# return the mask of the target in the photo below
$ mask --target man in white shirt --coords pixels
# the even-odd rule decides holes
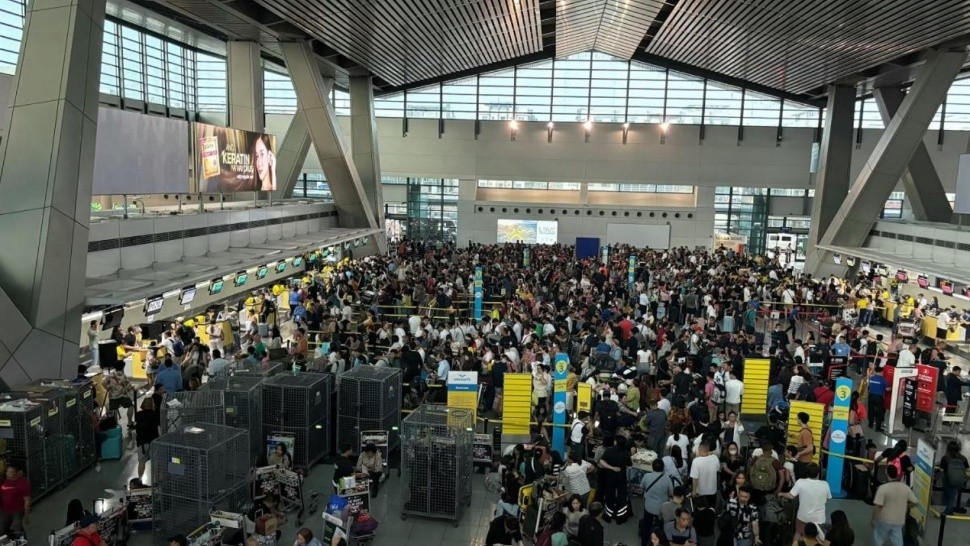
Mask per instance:
[[[220,350],[217,349],[212,351],[212,359],[208,365],[207,372],[210,378],[220,375],[227,371],[229,365],[229,361],[223,358]]]
[[[698,455],[691,463],[690,472],[689,476],[692,483],[691,490],[694,497],[701,496],[706,497],[710,506],[714,506],[716,500],[718,481],[718,474],[720,470],[720,462],[717,456],[711,453],[708,444],[702,441],[698,448]]]
[[[416,337],[421,327],[422,319],[420,315],[414,314],[416,315],[411,315],[408,319],[408,323],[411,335]]]
[[[900,352],[898,358],[896,368],[911,368],[916,366],[916,355],[919,351],[917,344],[911,344],[907,349]]]
[[[819,526],[825,523],[826,517],[826,502],[832,497],[828,482],[818,479],[820,470],[817,464],[809,463],[806,468],[807,478],[798,479],[789,493],[781,493],[781,496],[791,499],[798,498],[798,508],[796,516],[796,539],[803,537],[806,523],[813,523]]]
[[[648,346],[644,346],[636,352],[638,361],[637,366],[637,370],[639,375],[649,374],[653,374],[653,353]]]
[[[725,397],[726,411],[727,413],[734,412],[740,415],[741,398],[744,391],[744,383],[737,379],[733,371],[732,371],[727,382],[725,384]]]

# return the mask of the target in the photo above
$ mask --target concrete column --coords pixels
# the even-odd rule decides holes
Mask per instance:
[[[381,173],[372,80],[369,76],[350,78],[351,118],[351,152],[364,190],[379,227],[383,225],[384,213],[384,205]],[[376,237],[377,246],[382,252],[386,251],[386,232]]]
[[[912,210],[914,220],[949,223],[953,213],[940,179],[924,142],[920,140],[901,178],[907,199],[907,203]],[[882,119],[887,128],[906,96],[901,88],[893,88],[878,88],[874,90],[874,97]]]
[[[832,220],[831,224],[818,241],[819,245],[830,246],[859,247],[863,245],[891,193],[908,165],[924,136],[930,122],[967,57],[967,52],[936,51],[931,54],[920,69],[912,86],[880,138],[873,151]],[[811,250],[805,265],[805,272],[817,274],[828,261],[828,252],[817,248]]]
[[[849,190],[853,135],[853,120],[855,96],[855,86],[837,85],[829,85],[828,90],[828,101],[820,151],[816,190],[812,208],[812,220],[809,237],[809,245],[815,245],[830,224],[836,212]]]
[[[74,377],[77,363],[86,276],[86,265],[94,155],[98,116],[99,84],[105,8],[105,0],[64,0],[57,2],[28,2],[20,59],[11,92],[11,115],[0,153],[0,349],[0,377],[10,385],[20,385],[32,379],[47,377]]]
[[[329,88],[320,72],[315,57],[307,43],[282,43],[281,47],[298,99],[298,115],[304,116],[309,129],[314,150],[317,154],[331,190],[338,215],[338,222],[341,227],[377,228],[378,224],[365,192],[355,164],[347,149],[328,94]]]
[[[274,195],[279,199],[292,198],[296,183],[302,171],[311,143],[310,133],[305,116],[298,113],[293,117],[285,135],[277,148],[277,176],[278,180],[277,189]]]
[[[264,107],[263,71],[260,54],[260,47],[258,43],[245,41],[229,41],[227,45],[227,63],[228,109],[229,126],[238,129],[263,133],[265,124]]]

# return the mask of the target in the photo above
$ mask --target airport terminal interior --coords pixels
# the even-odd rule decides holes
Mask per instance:
[[[420,545],[967,546],[970,540],[970,183],[970,5],[962,0],[885,0],[881,2],[670,0],[0,0],[0,206],[0,546]]]

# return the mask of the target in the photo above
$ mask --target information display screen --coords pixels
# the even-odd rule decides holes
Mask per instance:
[[[196,191],[202,193],[223,193],[257,191],[271,191],[276,189],[276,139],[274,135],[246,131],[194,122],[193,126],[194,144],[194,156]]]
[[[247,282],[248,278],[248,274],[245,272],[241,272],[236,275],[234,282],[234,286],[237,287],[243,286]]]
[[[497,219],[497,243],[510,243],[521,242],[527,244],[555,244],[558,240],[558,221],[523,220]]]
[[[185,305],[189,304],[193,302],[196,295],[197,289],[196,287],[188,287],[183,289],[180,298],[180,305]]]
[[[258,268],[256,275],[257,280],[261,280],[266,277],[266,276],[268,272],[268,268],[265,266],[261,266],[263,267]]]
[[[218,279],[211,282],[209,290],[210,295],[215,295],[221,293],[224,286],[224,282],[222,279]]]
[[[145,315],[149,316],[158,313],[161,309],[164,303],[164,300],[162,296],[155,296],[157,297],[149,298],[146,302],[145,311]]]

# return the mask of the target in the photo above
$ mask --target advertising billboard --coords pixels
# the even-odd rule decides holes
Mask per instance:
[[[97,139],[94,156],[93,195],[135,195],[181,193],[189,192],[189,148],[188,144],[189,124],[185,121],[110,108],[100,108],[98,114]]]
[[[276,189],[276,136],[268,134],[251,132],[200,123],[193,123],[195,177],[196,187],[194,191],[200,193],[224,193],[258,191],[271,191]]]

